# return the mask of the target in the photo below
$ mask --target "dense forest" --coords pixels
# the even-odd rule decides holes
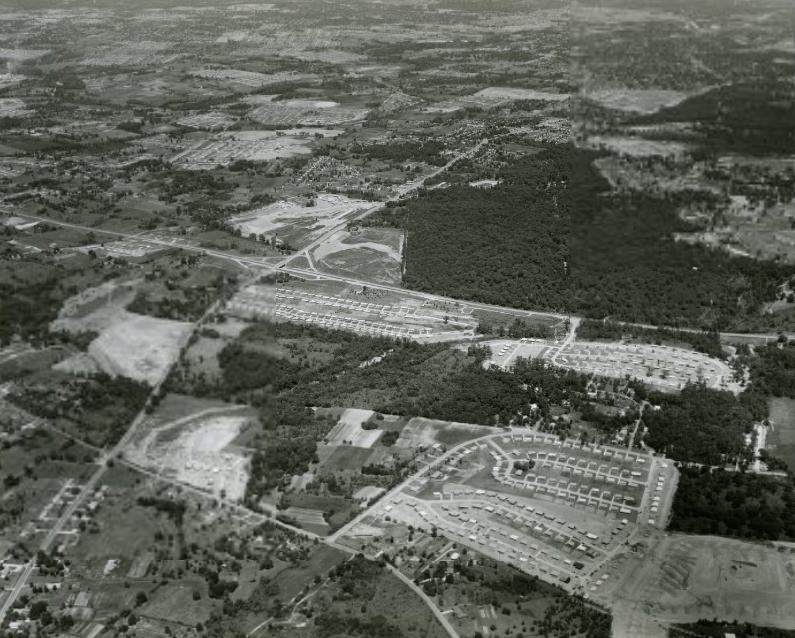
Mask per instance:
[[[748,359],[753,387],[758,391],[771,396],[795,398],[795,341],[791,342],[778,341],[780,342],[755,349],[755,356]]]
[[[371,337],[286,323],[259,323],[243,332],[238,340],[227,345],[218,356],[223,375],[219,378],[208,379],[179,367],[167,382],[169,390],[217,397],[232,401],[244,401],[267,410],[267,416],[279,415],[272,425],[290,424],[290,414],[303,422],[306,406],[368,406],[380,412],[485,424],[506,423],[529,403],[537,403],[542,414],[548,414],[549,407],[574,393],[584,391],[586,378],[574,372],[552,366],[540,360],[519,360],[512,374],[496,369],[484,369],[481,364],[486,355],[483,349],[474,348],[468,353],[452,350],[445,344],[422,345],[408,340],[396,341],[381,337]],[[387,353],[379,363],[365,367],[360,364]],[[290,346],[287,354],[278,350]]]
[[[671,122],[696,122],[701,136],[701,143],[707,150],[717,153],[731,152],[754,155],[791,154],[795,144],[795,93],[790,82],[773,79],[760,79],[755,81],[723,85],[701,94],[693,96],[674,106],[663,108],[659,112],[634,119],[632,123],[644,125]]]
[[[425,141],[396,141],[389,143],[353,147],[352,151],[354,155],[361,154],[371,159],[400,163],[410,161],[414,162],[421,161],[432,165],[441,166],[445,164],[446,160],[443,155],[445,147],[442,142],[435,140]]]
[[[692,202],[692,192],[655,197],[644,193],[608,193],[608,186],[591,162],[597,155],[567,146],[551,146],[537,154],[520,158],[497,174],[502,183],[489,190],[476,189],[459,182],[446,189],[425,192],[422,196],[385,210],[379,217],[378,224],[400,224],[408,230],[404,282],[410,288],[500,305],[573,312],[597,319],[608,317],[625,321],[716,330],[729,328],[746,316],[755,315],[764,300],[775,298],[776,286],[789,275],[782,266],[673,241],[673,233],[693,231],[693,226],[677,217],[678,207]]]
[[[679,484],[673,506],[671,529],[688,533],[711,534],[758,540],[795,540],[795,485],[791,478],[766,477],[754,474],[683,467],[680,471]]]
[[[702,384],[687,385],[679,395],[654,393],[649,396],[649,401],[660,409],[648,409],[644,412],[643,421],[648,430],[644,442],[658,452],[679,461],[701,463],[720,466],[737,462],[748,463],[750,452],[744,444],[744,435],[750,432],[754,421],[765,416],[764,398],[751,394],[743,394],[739,399],[730,392],[710,389]]]

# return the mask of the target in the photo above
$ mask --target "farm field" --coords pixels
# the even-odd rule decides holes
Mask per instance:
[[[685,93],[671,90],[647,89],[604,89],[585,92],[585,96],[603,106],[615,110],[648,114],[653,113],[664,107],[674,106],[682,102],[689,96]]]

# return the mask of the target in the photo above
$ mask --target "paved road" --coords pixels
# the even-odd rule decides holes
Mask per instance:
[[[641,422],[644,409],[650,405],[646,400],[643,400],[640,405],[639,410],[638,417],[634,425],[634,427],[628,441],[627,449],[630,450],[633,448],[635,438]]]
[[[459,638],[458,632],[450,623],[446,617],[435,604],[431,598],[427,596],[423,590],[410,579],[406,576],[398,569],[390,564],[388,564],[388,569],[399,579],[404,583],[421,598],[430,609],[451,638]]]
[[[301,256],[305,256],[312,270],[315,271],[311,254],[314,249],[329,239],[336,233],[353,221],[362,219],[386,207],[388,203],[395,202],[420,189],[429,179],[433,178],[446,171],[461,159],[468,158],[478,152],[482,147],[488,143],[488,138],[484,138],[471,148],[457,154],[444,165],[424,176],[403,185],[396,194],[367,208],[362,209],[355,213],[348,216],[340,223],[324,231],[321,235],[306,246],[300,249],[298,254],[290,256],[276,265],[278,268],[285,267],[292,261]]]
[[[122,239],[134,238],[170,248],[178,248],[186,251],[232,261],[244,267],[253,266],[270,272],[280,271],[311,279],[337,281],[351,285],[357,285],[444,303],[459,303],[471,308],[507,315],[546,318],[561,321],[569,318],[572,322],[583,319],[575,315],[543,311],[536,311],[506,307],[448,297],[442,295],[411,290],[400,287],[293,267],[284,264],[295,256],[278,263],[259,257],[249,257],[226,251],[202,248],[178,241],[168,241],[151,238],[140,233],[128,233],[99,229],[18,212],[18,216],[76,230],[107,235]],[[726,339],[756,339],[762,341],[776,340],[781,332],[749,333],[721,332],[720,337]],[[664,326],[656,326],[651,324],[627,322],[616,322],[625,326],[651,329],[662,328],[694,333],[703,332],[699,329]],[[784,335],[791,339],[795,338],[795,332],[785,332]]]

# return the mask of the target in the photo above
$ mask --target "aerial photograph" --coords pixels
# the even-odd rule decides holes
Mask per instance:
[[[795,2],[778,0],[0,0],[0,638],[795,638]]]

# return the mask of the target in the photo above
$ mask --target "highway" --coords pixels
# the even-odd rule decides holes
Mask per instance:
[[[231,261],[245,267],[252,266],[267,272],[286,272],[303,278],[319,280],[338,281],[348,285],[365,286],[371,289],[384,291],[435,302],[458,304],[474,309],[512,316],[544,318],[559,321],[580,321],[584,318],[572,314],[520,309],[454,298],[432,293],[427,293],[375,282],[293,267],[287,264],[295,255],[279,263],[260,257],[252,257],[241,255],[228,251],[209,249],[194,246],[176,237],[170,241],[150,237],[139,232],[132,233],[104,230],[61,221],[35,215],[17,213],[21,217],[71,229],[108,235],[120,239],[136,239],[169,248],[177,248],[194,253]],[[720,337],[727,340],[740,339],[749,339],[765,342],[777,339],[781,333],[777,332],[751,333],[719,332]],[[670,330],[694,333],[703,332],[699,329],[670,326],[656,326],[651,324],[627,322],[615,322],[625,326],[649,329],[661,328]],[[795,338],[795,332],[782,333],[789,338]]]

